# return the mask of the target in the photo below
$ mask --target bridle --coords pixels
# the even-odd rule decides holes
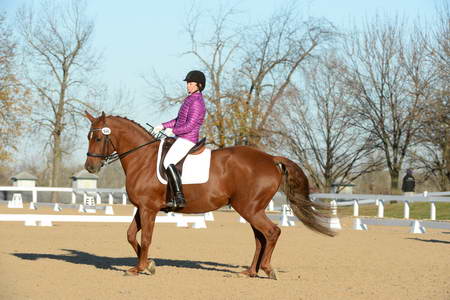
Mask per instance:
[[[157,137],[148,142],[127,151],[120,154],[117,151],[112,141],[109,137],[111,133],[111,129],[107,126],[100,128],[91,128],[89,132],[89,142],[93,137],[93,132],[97,131],[101,131],[104,136],[105,136],[102,149],[102,154],[87,152],[87,157],[94,157],[102,159],[102,166],[111,164],[112,163],[139,149],[150,144],[160,141]],[[110,143],[114,150],[111,154],[106,154]]]

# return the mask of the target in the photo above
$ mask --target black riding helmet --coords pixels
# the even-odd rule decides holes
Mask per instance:
[[[200,91],[203,91],[205,87],[206,83],[206,79],[204,73],[200,71],[197,70],[193,70],[188,73],[185,78],[184,81],[189,82],[195,82],[199,84],[199,87]]]

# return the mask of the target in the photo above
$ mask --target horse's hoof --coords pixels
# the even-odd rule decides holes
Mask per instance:
[[[269,279],[278,280],[278,272],[274,269],[272,269],[269,274],[269,276],[268,274]]]
[[[257,277],[257,273],[253,272],[249,270],[245,270],[247,271],[244,271],[237,273],[237,277],[240,278],[252,278]]]
[[[138,276],[139,274],[137,271],[133,270],[129,269],[131,270],[128,270],[124,272],[124,276]]]
[[[145,268],[151,273],[149,274],[154,275],[156,271],[156,266],[154,261],[153,260],[149,260],[149,265]]]

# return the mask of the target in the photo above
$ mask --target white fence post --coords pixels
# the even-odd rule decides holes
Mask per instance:
[[[101,198],[100,193],[96,193],[96,203],[97,205],[101,204]]]
[[[409,219],[410,215],[410,208],[409,201],[404,201],[404,219]]]
[[[112,193],[109,193],[108,198],[108,203],[111,205],[113,205],[113,197]]]
[[[127,198],[126,193],[123,193],[122,198],[122,204],[125,205],[126,205]]]
[[[359,205],[358,200],[354,200],[353,207],[353,216],[359,216]]]
[[[33,189],[32,194],[32,202],[37,203],[37,190],[35,189]]]
[[[338,215],[337,214],[337,204],[336,200],[332,200],[330,203],[331,213],[334,216]]]
[[[74,192],[72,192],[72,204],[76,204],[76,193]]]
[[[330,203],[332,217],[329,220],[329,227],[332,229],[342,229],[342,227],[340,223],[340,221],[337,216],[337,204],[336,200],[332,200]]]
[[[436,208],[435,201],[433,201],[429,204],[431,204],[430,211],[430,219],[432,220],[436,220]]]
[[[384,216],[384,200],[382,199],[377,199],[378,203],[378,212],[377,216],[380,218],[383,218]]]

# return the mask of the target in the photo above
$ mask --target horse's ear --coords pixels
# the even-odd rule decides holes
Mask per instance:
[[[105,115],[104,111],[102,111],[102,115],[100,117],[100,121],[105,121]]]
[[[94,117],[87,111],[85,111],[85,112],[86,117],[91,121],[89,122],[93,123],[95,119],[95,117]]]

